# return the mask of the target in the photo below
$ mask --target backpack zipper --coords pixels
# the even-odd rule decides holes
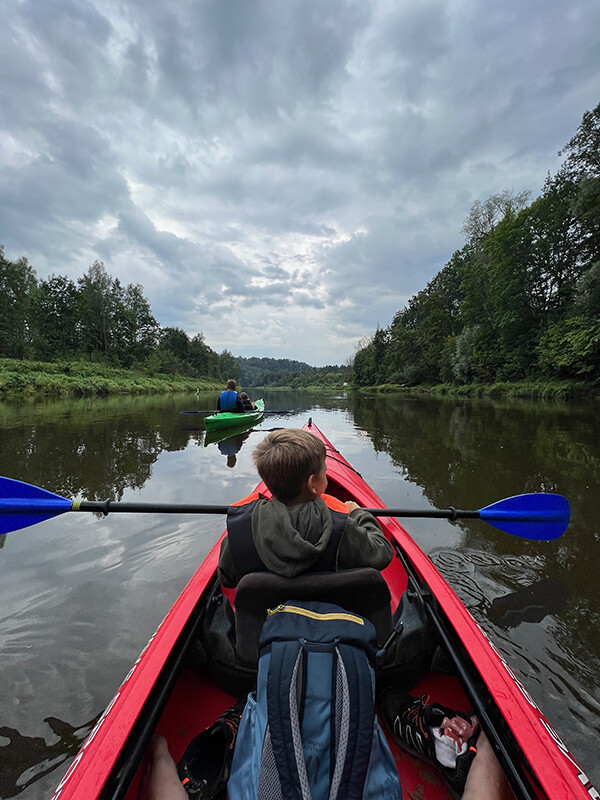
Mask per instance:
[[[326,621],[333,620],[343,620],[353,622],[364,626],[364,621],[362,617],[347,612],[343,613],[332,612],[324,613],[315,612],[297,606],[281,604],[274,608],[266,610],[269,616],[282,612],[297,614],[303,616],[313,619]]]

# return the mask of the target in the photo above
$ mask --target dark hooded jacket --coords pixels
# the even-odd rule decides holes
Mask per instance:
[[[345,505],[327,495],[291,508],[274,498],[270,500],[252,495],[239,503],[254,503],[251,515],[251,534],[256,552],[268,570],[284,577],[292,577],[317,568],[329,545],[333,529],[332,513],[346,513],[334,561],[336,571],[361,567],[372,567],[382,571],[393,558],[393,550],[376,520],[370,513],[358,509],[348,514]],[[237,574],[227,535],[221,545],[218,574],[222,585],[230,588],[236,586],[241,576]]]

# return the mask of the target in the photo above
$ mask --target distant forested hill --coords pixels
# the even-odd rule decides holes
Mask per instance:
[[[288,359],[282,359],[251,357],[252,358],[235,357],[241,372],[240,381],[243,386],[289,386],[295,388],[314,386],[337,385],[351,380],[351,368],[347,366],[337,366],[313,367],[306,363]]]
[[[270,384],[275,375],[280,376],[281,373],[285,373],[289,380],[289,373],[298,373],[312,369],[309,364],[289,359],[280,359],[255,357],[245,358],[236,356],[236,360],[241,368],[241,375],[240,380],[243,385],[267,385],[266,380]]]

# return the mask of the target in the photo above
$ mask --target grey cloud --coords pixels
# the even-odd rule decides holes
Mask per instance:
[[[29,162],[19,167],[0,167],[0,218],[11,233],[12,245],[27,251],[32,245],[41,252],[66,254],[69,249],[81,245],[80,236],[70,226],[94,222],[126,196],[126,187],[121,177],[112,170],[110,145],[92,128],[60,120],[53,120],[39,124],[37,132],[40,150]]]
[[[102,72],[95,69],[112,32],[112,27],[104,15],[99,12],[93,3],[85,0],[25,0],[19,7],[23,25],[27,27],[33,48],[39,50],[42,61],[47,61],[48,67],[58,75],[65,91],[73,100],[77,97],[85,97],[102,88],[104,77]]]
[[[354,297],[358,303],[366,288],[380,296],[392,294],[396,297],[401,296],[407,299],[424,287],[423,274],[428,271],[433,275],[452,254],[441,247],[437,248],[431,241],[437,231],[432,221],[430,230],[413,227],[413,219],[402,222],[396,216],[369,218],[369,233],[356,235],[350,240],[329,251],[326,262],[328,267],[325,277],[331,296]],[[458,234],[455,243],[459,247]]]
[[[327,306],[323,301],[309,294],[301,292],[294,292],[291,302],[294,306],[305,308],[325,309]]]

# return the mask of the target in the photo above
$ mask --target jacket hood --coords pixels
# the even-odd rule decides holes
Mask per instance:
[[[252,514],[252,526],[253,540],[259,556],[269,570],[286,577],[292,577],[311,568],[325,551],[330,540],[333,526],[330,512],[322,498],[300,504],[291,509],[273,497],[273,500],[262,500],[257,503]],[[260,531],[260,538],[255,535],[255,531]]]

